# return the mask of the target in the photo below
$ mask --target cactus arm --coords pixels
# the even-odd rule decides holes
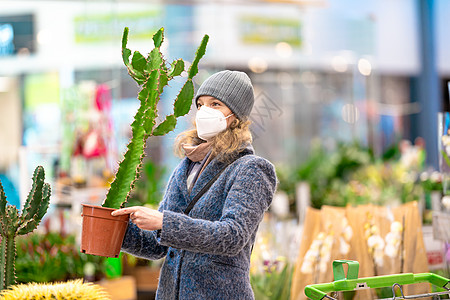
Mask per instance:
[[[36,229],[39,223],[40,222],[33,219],[30,220],[26,221],[23,223],[21,225],[18,230],[18,235],[24,235],[28,233],[34,231],[32,230]]]
[[[120,208],[123,203],[125,203],[133,186],[134,182],[139,177],[139,170],[141,163],[142,156],[144,155],[145,137],[145,130],[142,124],[142,114],[139,110],[132,125],[132,138],[127,148],[124,158],[120,164],[114,180],[112,183],[105,200],[102,206],[112,208]]]
[[[204,55],[206,51],[206,47],[209,39],[209,35],[205,35],[203,38],[201,43],[196,52],[194,60],[189,69],[188,74],[188,79],[179,93],[175,101],[174,106],[174,113],[176,117],[183,116],[189,112],[194,94],[194,88],[193,84],[192,79],[198,72],[198,65],[199,61]]]
[[[188,113],[191,107],[194,94],[194,88],[193,83],[191,79],[188,79],[178,94],[174,103],[174,113],[176,117],[182,116]]]
[[[143,78],[144,70],[147,63],[146,59],[145,58],[140,52],[136,51],[133,54],[131,62],[131,66],[133,67],[135,73]]]
[[[195,57],[189,69],[188,74],[188,78],[191,79],[198,73],[198,64],[200,60],[204,55],[206,51],[206,46],[208,42],[209,38],[209,36],[207,35],[205,35],[202,40],[200,45],[197,50]]]
[[[2,244],[5,239],[5,246],[4,244],[5,254],[5,260],[3,266],[5,267],[3,277],[1,289],[7,288],[12,285],[16,284],[15,268],[16,250],[15,236],[9,236],[2,239]],[[3,244],[2,247],[3,249]]]
[[[0,264],[1,268],[0,269],[0,291],[4,289],[5,289],[5,273],[6,269],[5,266],[6,260],[6,250],[7,240],[6,235],[2,235],[0,239]]]
[[[143,90],[146,90],[145,94],[148,96],[145,99],[141,100],[141,105],[140,109],[143,110],[145,109],[142,124],[145,130],[146,134],[151,133],[153,126],[154,128],[157,112],[157,103],[159,99],[158,87],[158,83],[159,73],[157,69],[151,72],[148,80],[144,86]]]
[[[37,212],[39,208],[39,204],[42,198],[43,188],[45,176],[44,170],[42,166],[37,166],[34,172],[33,179],[32,188],[28,196],[22,213],[21,220],[23,222],[31,219]]]
[[[36,217],[40,220],[39,221],[41,220],[47,211],[49,206],[51,193],[51,189],[50,184],[46,183],[45,182],[43,189],[41,205],[40,206]]]
[[[175,60],[177,61],[172,62],[170,71],[169,72],[169,77],[170,79],[176,76],[179,76],[184,70],[184,61],[181,59]]]
[[[154,34],[152,40],[153,38],[155,48],[159,48],[164,40],[164,28],[161,28]]]
[[[18,233],[20,235],[26,234],[33,231],[35,229],[36,229],[43,217],[47,211],[49,206],[51,191],[50,185],[47,183],[45,183],[43,189],[42,196],[42,200],[38,210],[35,216],[31,219],[23,223],[19,226]]]
[[[173,115],[168,115],[165,120],[161,123],[153,130],[152,134],[155,136],[160,136],[164,135],[169,132],[175,129],[176,123],[177,125],[177,120],[175,116]]]
[[[134,69],[133,65],[131,64],[130,63],[131,50],[126,47],[128,39],[128,34],[129,30],[128,27],[125,27],[122,39],[122,58],[124,63],[127,68],[128,72],[133,79],[140,85],[144,83],[145,79],[141,72],[138,71]]]
[[[149,72],[153,71],[154,70],[159,70],[163,64],[163,58],[159,48],[154,48],[149,54],[147,62],[146,70]]]
[[[0,182],[0,215],[3,216],[5,214],[7,201],[1,181]]]
[[[146,59],[137,51],[136,50],[133,54],[131,61],[131,64],[128,64],[127,67],[129,73],[136,82],[140,85],[142,85],[145,81],[145,77],[144,72],[145,74]],[[129,61],[128,50],[126,56],[127,54]],[[131,54],[131,49],[130,52]]]
[[[8,206],[6,209],[5,216],[8,221],[4,229],[5,233],[2,237],[1,251],[2,258],[0,259],[2,263],[1,288],[2,289],[9,287],[11,285],[15,284],[15,263],[16,253],[15,238],[17,234],[17,229],[20,222],[17,208],[14,206]]]
[[[0,242],[0,266],[2,266],[0,270],[0,290],[6,289],[5,288],[5,272],[6,268],[4,267],[6,262],[6,241],[7,241],[6,237],[2,234]]]
[[[175,129],[177,122],[176,118],[184,115],[188,113],[191,107],[194,94],[194,89],[192,80],[188,78],[184,85],[177,96],[174,105],[174,114],[167,116],[165,120],[161,123],[153,130],[152,134],[156,136],[161,136]]]
[[[128,49],[126,48],[128,40],[129,29],[130,28],[126,27],[125,26],[122,38],[122,49]],[[123,60],[126,65],[127,58],[126,60],[126,57],[124,55],[123,51],[122,50]],[[131,51],[130,52],[131,54]]]
[[[168,85],[169,78],[167,72],[163,70],[159,73],[158,90],[159,94],[162,94],[163,90],[163,88],[167,85]]]
[[[0,235],[2,236],[6,235],[6,228],[5,228],[8,221],[6,217],[6,207],[7,201],[6,196],[4,192],[2,185],[0,181]],[[4,265],[2,264],[0,264],[0,265]]]

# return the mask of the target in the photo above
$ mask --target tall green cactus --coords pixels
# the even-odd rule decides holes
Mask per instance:
[[[157,106],[164,88],[174,77],[179,76],[185,69],[185,63],[181,58],[167,65],[160,48],[164,38],[164,28],[159,29],[154,35],[153,39],[155,48],[150,52],[146,58],[136,50],[130,59],[132,51],[126,47],[128,39],[128,28],[125,27],[122,40],[122,59],[130,75],[142,88],[138,95],[140,105],[132,123],[132,136],[123,159],[119,166],[118,170],[105,199],[102,207],[118,208],[122,207],[128,199],[138,177],[144,155],[144,150],[147,138],[151,136],[161,136],[175,129],[177,118],[189,112],[194,94],[193,78],[198,72],[198,64],[205,52],[209,37],[205,35],[202,40],[194,59],[187,72],[187,79],[174,101],[174,112],[166,117],[164,121],[157,124],[158,111]]]
[[[0,260],[1,269],[0,276],[0,291],[16,283],[15,270],[16,247],[15,238],[18,235],[23,235],[33,231],[38,225],[48,209],[51,191],[50,185],[44,182],[45,178],[44,167],[38,166],[34,171],[32,187],[30,191],[23,209],[20,215],[16,207],[11,205],[7,205],[6,196],[0,181],[0,233],[1,237],[0,250],[1,255]]]

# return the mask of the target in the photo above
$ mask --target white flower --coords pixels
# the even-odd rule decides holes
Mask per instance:
[[[401,239],[401,235],[397,233],[391,232],[390,232],[386,235],[385,240],[387,245],[392,245],[396,246],[396,247],[400,245]]]
[[[447,209],[450,209],[450,196],[445,196],[442,198],[442,202],[443,206]]]
[[[334,237],[332,235],[329,235],[325,238],[324,242],[324,246],[331,247],[333,245],[334,241]]]
[[[427,172],[422,172],[420,175],[420,179],[421,181],[425,181],[428,180],[429,176]]]
[[[391,232],[397,233],[401,233],[403,231],[403,227],[401,223],[397,221],[393,221],[395,222],[392,222],[390,228]]]
[[[333,246],[334,240],[333,236],[329,235],[324,239],[322,246],[320,250],[320,253],[321,259],[326,256],[330,254]]]
[[[367,241],[367,244],[369,248],[378,249],[383,249],[385,245],[384,239],[380,237],[382,236],[376,235],[371,235]]]
[[[265,249],[264,248],[261,252],[261,256],[263,260],[270,260],[271,256],[270,252]]]
[[[311,245],[310,248],[311,250],[316,251],[318,252],[320,248],[323,243],[323,241],[319,240],[314,240]]]
[[[324,262],[326,261],[321,261],[319,265],[319,269],[321,273],[325,273],[327,270],[328,265],[328,261]]]
[[[322,232],[320,232],[317,237],[317,240],[323,240],[325,238],[325,234]]]
[[[317,251],[316,251],[309,249],[306,253],[304,259],[306,261],[314,262],[317,258],[319,256],[319,252]]]
[[[301,273],[308,274],[312,273],[313,271],[313,265],[312,263],[308,261],[304,261],[302,264],[301,269]]]
[[[397,246],[396,248],[393,244],[389,244],[385,247],[384,251],[387,256],[391,258],[396,258],[397,256],[398,250]]]
[[[353,235],[353,231],[351,227],[352,226],[346,226],[343,231],[344,238],[348,241],[350,241]]]
[[[349,253],[350,251],[350,246],[341,236],[340,241],[340,254],[345,255]]]
[[[435,182],[439,182],[441,179],[441,174],[437,171],[435,171],[431,174],[430,179],[431,181]]]
[[[381,267],[381,265],[382,267],[384,262],[383,258],[384,254],[382,249],[377,249],[374,253],[374,260],[376,265]]]
[[[377,226],[376,225],[372,225],[374,226],[371,226],[370,231],[370,233],[374,235],[378,235],[379,231]]]
[[[414,150],[416,149],[411,149],[402,154],[401,159],[400,159],[403,165],[408,168],[416,165],[418,160],[418,155],[417,151]]]

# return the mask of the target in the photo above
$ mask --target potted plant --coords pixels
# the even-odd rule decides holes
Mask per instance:
[[[50,184],[44,182],[45,178],[44,168],[39,166],[35,169],[32,181],[32,186],[21,214],[15,206],[11,205],[7,205],[7,199],[0,181],[0,233],[1,237],[0,250],[0,262],[1,266],[0,279],[0,291],[16,283],[15,267],[16,251],[16,237],[19,235],[24,235],[31,232],[36,229],[48,209],[51,192]]]
[[[164,88],[175,76],[180,76],[185,69],[185,62],[181,59],[175,60],[168,66],[160,50],[164,37],[164,28],[159,29],[153,36],[154,48],[145,58],[140,52],[135,51],[130,59],[132,51],[126,47],[128,39],[128,28],[125,27],[122,40],[122,57],[129,74],[142,88],[138,95],[140,105],[131,124],[132,136],[123,159],[120,164],[102,206],[83,205],[83,215],[81,251],[85,253],[110,257],[118,257],[128,223],[128,215],[114,217],[110,215],[112,211],[122,207],[128,199],[138,177],[144,156],[144,150],[147,139],[151,136],[161,136],[173,130],[176,126],[177,118],[189,112],[194,94],[193,78],[198,72],[198,62],[204,54],[209,37],[205,35],[187,72],[187,80],[178,94],[174,102],[174,113],[165,117],[163,122],[157,123],[158,117],[157,105]]]

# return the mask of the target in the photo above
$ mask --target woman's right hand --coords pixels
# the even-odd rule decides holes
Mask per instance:
[[[149,231],[162,229],[163,214],[157,210],[142,206],[133,206],[135,207],[130,207],[116,210],[111,213],[112,216],[117,216],[129,214],[130,216],[130,220],[137,226],[141,229],[145,230],[149,230]]]

